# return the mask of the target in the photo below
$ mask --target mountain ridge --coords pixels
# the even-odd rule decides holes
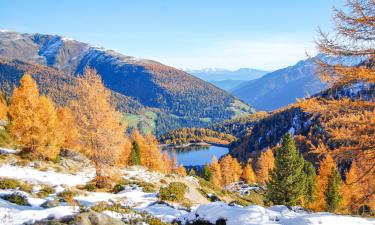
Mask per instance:
[[[33,34],[23,34],[15,32],[4,32],[0,33],[0,57],[12,60],[18,60],[28,63],[48,66],[75,76],[82,73],[87,66],[96,69],[101,76],[106,87],[120,94],[130,97],[146,107],[158,109],[164,116],[157,124],[163,131],[184,126],[204,126],[209,123],[231,118],[238,114],[251,113],[252,109],[246,104],[237,98],[221,89],[185,72],[152,60],[142,59],[124,55],[111,50],[95,47],[85,43],[55,35]]]

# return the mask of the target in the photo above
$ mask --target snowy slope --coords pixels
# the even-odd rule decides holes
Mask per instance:
[[[229,205],[223,202],[194,204],[190,212],[186,209],[180,207],[162,203],[158,201],[157,193],[146,193],[140,186],[127,186],[124,190],[116,194],[105,192],[93,192],[81,190],[83,191],[73,198],[84,207],[88,208],[100,202],[106,202],[111,204],[115,202],[139,212],[143,211],[166,222],[179,221],[183,224],[197,220],[203,220],[208,221],[214,224],[219,219],[224,219],[228,225],[276,224],[289,225],[301,225],[305,224],[318,225],[330,225],[334,224],[341,225],[353,225],[357,224],[366,225],[375,225],[375,220],[356,217],[343,216],[327,213],[309,213],[302,210],[291,210],[284,206],[275,206],[267,208],[255,205],[244,207],[233,205]],[[29,182],[34,185],[33,194],[39,191],[42,185],[50,185],[55,189],[53,193],[44,198],[39,198],[32,194],[13,189],[3,190],[0,189],[0,197],[6,195],[17,192],[27,197],[30,206],[20,206],[7,201],[0,198],[0,225],[5,224],[13,225],[33,222],[41,219],[52,218],[56,219],[75,214],[79,212],[79,206],[71,206],[66,203],[62,202],[60,206],[49,208],[44,208],[40,206],[48,200],[54,199],[58,193],[77,185],[81,185],[90,181],[94,176],[94,169],[90,167],[74,174],[63,173],[51,170],[43,171],[37,169],[30,165],[24,167],[15,165],[15,163],[3,162],[0,166],[0,177],[11,178]],[[148,171],[141,167],[132,167],[121,170],[122,176],[128,180],[136,179],[152,183],[158,183],[161,179],[170,180],[171,178],[159,173]],[[131,213],[122,214],[117,212],[109,211],[104,211],[103,213],[114,218],[121,219],[125,221],[131,217],[139,217],[139,214]],[[190,184],[191,189],[198,184],[195,178],[187,176],[183,178],[180,177],[172,178]],[[8,151],[10,155],[13,151]]]

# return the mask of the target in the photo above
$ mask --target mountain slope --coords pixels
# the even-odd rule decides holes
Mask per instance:
[[[237,70],[233,70],[214,68],[204,68],[206,69],[196,70],[187,70],[187,72],[196,76],[203,80],[209,81],[210,80],[218,81],[227,80],[252,80],[258,78],[259,78],[269,72],[266,71],[249,68],[241,68]]]
[[[190,73],[203,80],[207,81],[224,90],[229,91],[234,88],[246,82],[247,81],[259,78],[268,72],[249,68],[243,68],[236,70],[231,70],[215,68],[206,68],[199,70],[186,70]]]
[[[269,73],[258,79],[247,82],[232,90],[231,91],[233,94],[251,105],[258,110],[265,110],[270,111],[287,105],[293,102],[298,98],[306,97],[317,93],[323,90],[327,87],[326,84],[322,83],[316,75],[315,77],[315,70],[316,66],[312,59],[308,59],[297,63],[296,65],[292,66]]]
[[[73,75],[81,74],[87,66],[96,69],[100,74],[106,87],[113,91],[137,101],[144,106],[157,109],[162,115],[156,125],[162,131],[183,126],[204,126],[211,122],[219,121],[230,118],[236,115],[251,112],[250,107],[226,92],[183,71],[150,60],[138,59],[120,54],[113,51],[91,46],[87,44],[55,35],[24,34],[2,31],[0,35],[0,57],[48,66]]]
[[[247,80],[209,80],[207,81],[218,87],[224,90],[229,91],[230,91],[235,88],[242,84],[247,82]]]
[[[267,116],[261,117],[246,129],[251,130],[247,134],[239,139],[236,143],[232,143],[230,153],[234,156],[243,161],[247,161],[249,157],[257,156],[261,151],[269,147],[274,147],[278,145],[286,133],[289,132],[297,136],[299,148],[303,153],[309,153],[308,157],[312,157],[312,161],[317,162],[317,152],[314,153],[314,149],[318,148],[319,143],[325,143],[329,149],[339,151],[342,149],[355,151],[359,152],[363,149],[371,148],[375,144],[373,140],[374,130],[374,123],[373,119],[375,107],[374,101],[375,95],[375,85],[372,83],[366,83],[358,82],[333,89],[329,89],[315,96],[274,111]],[[357,121],[362,121],[360,126]]]

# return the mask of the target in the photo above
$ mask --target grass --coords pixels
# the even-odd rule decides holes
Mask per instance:
[[[122,118],[122,121],[126,123],[128,127],[133,128],[139,129],[141,133],[145,133],[145,134],[154,132],[156,127],[156,122],[157,116],[155,112],[149,111],[143,112],[145,113],[134,115],[136,114],[125,113]]]
[[[0,146],[7,147],[13,147],[15,146],[15,142],[9,132],[4,126],[0,126]]]
[[[21,190],[25,192],[31,193],[33,190],[33,185],[26,182],[19,181],[14,179],[6,178],[0,178],[0,189],[17,189]]]
[[[205,180],[202,178],[198,177],[199,183],[201,188],[199,190],[202,194],[202,195],[207,197],[208,200],[213,201],[222,201],[234,203],[239,205],[246,206],[252,204],[263,205],[264,196],[262,192],[260,191],[261,192],[252,191],[250,195],[241,195],[237,193],[233,193],[225,190],[219,187],[217,187],[210,182]]]
[[[1,178],[3,179],[0,179],[0,189],[15,189],[19,187],[20,186],[20,182],[17,180],[5,178]]]

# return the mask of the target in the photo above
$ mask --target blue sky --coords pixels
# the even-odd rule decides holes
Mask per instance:
[[[0,28],[19,32],[57,34],[117,51],[134,57],[153,59],[180,68],[198,69],[208,67],[216,67],[232,69],[247,67],[272,70],[291,65],[300,59],[306,58],[305,52],[315,54],[315,47],[313,41],[316,36],[316,30],[319,26],[328,31],[332,28],[331,16],[332,6],[342,7],[342,1],[336,0],[266,0],[262,1],[254,0],[140,0],[32,0],[0,0]]]

